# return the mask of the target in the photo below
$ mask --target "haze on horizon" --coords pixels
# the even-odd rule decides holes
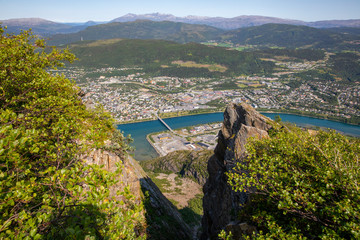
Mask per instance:
[[[336,0],[271,0],[225,0],[221,1],[207,0],[185,0],[181,1],[157,0],[152,1],[144,0],[134,0],[130,1],[118,0],[64,0],[60,1],[36,0],[31,1],[25,0],[0,0],[1,7],[0,12],[0,19],[4,20],[15,18],[41,18],[58,22],[85,22],[90,20],[99,21],[108,21],[120,17],[129,13],[140,14],[156,13],[171,14],[180,17],[184,17],[190,15],[214,17],[225,17],[229,18],[244,15],[257,15],[307,21],[334,20],[360,19],[360,0],[344,0],[340,1]]]

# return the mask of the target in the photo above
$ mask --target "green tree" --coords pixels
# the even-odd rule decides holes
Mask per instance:
[[[276,120],[274,121],[278,123],[282,121],[281,117],[279,116],[281,115],[276,115],[274,120]]]
[[[250,201],[246,204],[239,216],[242,220],[251,221],[260,232],[252,237],[256,239],[360,239],[360,233],[360,178],[359,163],[360,143],[358,139],[351,140],[333,131],[328,132],[320,131],[313,135],[294,127],[286,127],[272,134],[271,138],[258,140],[253,138],[247,145],[248,156],[244,162],[238,164],[234,172],[229,174],[229,182],[235,191],[244,191],[248,194]]]
[[[18,35],[5,35],[0,25],[0,239],[132,239],[137,237],[136,229],[140,223],[142,206],[134,203],[134,197],[127,188],[121,193],[125,201],[119,202],[109,196],[109,188],[116,183],[116,177],[121,171],[120,164],[117,172],[109,172],[96,165],[87,165],[78,157],[94,148],[104,148],[106,139],[116,138],[117,142],[110,147],[123,155],[127,147],[123,137],[115,131],[113,118],[101,108],[90,110],[86,109],[79,96],[79,88],[63,76],[50,74],[48,70],[64,66],[62,61],[66,60],[71,62],[76,58],[66,50],[60,51],[54,48],[50,51],[45,51],[45,43],[32,35],[28,30]]]

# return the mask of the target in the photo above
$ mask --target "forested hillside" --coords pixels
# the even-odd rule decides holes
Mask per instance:
[[[80,66],[87,67],[131,67],[135,66],[142,67],[145,72],[159,75],[185,77],[204,77],[219,76],[223,75],[227,76],[243,74],[252,74],[256,73],[265,74],[271,72],[274,65],[273,62],[263,61],[258,58],[251,52],[245,52],[233,51],[218,47],[207,46],[195,43],[181,44],[160,40],[146,40],[114,39],[112,40],[105,40],[75,43],[69,46],[70,50],[80,59],[73,64]]]
[[[166,21],[160,22],[156,22],[144,20],[139,20],[139,21],[120,23],[111,23],[98,25],[89,27],[82,31],[76,33],[56,35],[50,38],[49,44],[54,45],[67,44],[82,40],[96,40],[118,38],[141,39],[158,39],[174,41],[179,43],[196,42],[206,41],[210,39],[213,39],[224,31],[210,26],[172,22]]]
[[[323,48],[331,50],[340,49],[357,49],[357,46],[348,42],[350,41],[357,40],[358,36],[350,34],[343,34],[332,31],[303,26],[299,26],[282,24],[267,24],[259,26],[246,28],[242,28],[235,30],[226,32],[222,34],[219,40],[230,41],[235,44],[248,45],[255,45],[271,47],[278,46],[276,47],[295,48],[306,48],[319,49]]]
[[[228,42],[233,44],[246,45],[251,45],[256,48],[276,47],[287,48],[326,49],[331,51],[346,50],[358,50],[359,30],[356,28],[320,29],[304,26],[281,24],[265,24],[260,26],[256,26],[236,29],[227,31],[205,25],[190,24],[166,21],[158,22],[146,20],[139,20],[132,22],[125,22],[121,23],[117,22],[92,26],[76,33],[54,35],[49,40],[49,45],[65,45],[83,40],[100,40],[117,38],[138,39],[157,39],[173,41],[180,43],[199,42]]]

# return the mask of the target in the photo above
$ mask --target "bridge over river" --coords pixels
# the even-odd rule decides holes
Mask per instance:
[[[171,129],[171,127],[167,125],[165,121],[159,117],[157,113],[155,112],[154,114],[163,125],[169,130],[173,133],[175,132]]]

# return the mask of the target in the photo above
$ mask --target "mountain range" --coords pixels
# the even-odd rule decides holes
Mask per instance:
[[[332,50],[354,50],[358,49],[359,39],[358,28],[337,28],[337,32],[330,29],[321,29],[305,26],[300,26],[284,24],[268,24],[231,30],[225,30],[205,25],[193,24],[165,21],[136,20],[132,22],[115,22],[92,26],[76,33],[54,35],[48,40],[48,44],[53,45],[65,45],[79,41],[100,40],[119,38],[124,39],[160,39],[180,43],[199,42],[226,42],[234,44],[256,46],[256,48],[271,47],[327,49]]]
[[[239,28],[263,25],[263,24],[272,23],[308,26],[318,28],[324,28],[343,27],[360,28],[360,19],[348,20],[328,20],[312,22],[306,22],[298,20],[286,19],[262,16],[247,16],[245,15],[232,18],[216,17],[189,16],[185,17],[179,17],[169,14],[151,13],[153,14],[145,14],[141,15],[131,14],[127,14],[121,17],[114,19],[109,22],[129,22],[137,20],[166,21],[194,24],[203,24],[226,30],[231,30]],[[32,28],[33,32],[41,36],[49,36],[60,33],[68,33],[77,32],[84,29],[89,26],[106,23],[108,22],[98,22],[90,21],[83,23],[60,23],[38,18],[24,18],[18,19],[0,20],[3,26],[7,26],[7,32],[14,33],[19,33],[21,29],[27,29]]]
[[[257,26],[269,23],[287,24],[294,25],[302,25],[319,28],[344,27],[360,27],[360,19],[352,20],[326,20],[322,21],[308,22],[297,20],[263,16],[249,15],[244,15],[231,18],[217,17],[190,16],[184,17],[179,17],[169,14],[164,14],[156,13],[139,15],[130,13],[123,16],[115,19],[110,22],[126,22],[138,20],[165,21],[181,22],[185,23],[196,24],[203,24],[227,30],[241,28],[246,27]]]
[[[235,30],[227,31],[220,36],[220,41],[229,41],[234,44],[247,45],[254,45],[270,47],[301,48],[326,49],[349,49],[358,49],[358,45],[359,35],[354,31],[346,34],[343,32],[337,32],[332,29],[321,29],[305,26],[300,26],[284,24],[264,24],[264,25],[245,28],[240,28]],[[350,32],[349,28],[347,32]]]
[[[39,18],[19,18],[21,19],[0,20],[0,24],[7,27],[6,32],[8,33],[19,34],[23,30],[27,30],[31,28],[34,33],[40,36],[44,37],[48,37],[60,33],[64,33],[62,34],[77,32],[84,29],[89,26],[98,24],[90,21],[88,22],[79,24],[79,25],[59,23]]]
[[[136,39],[160,39],[178,42],[181,43],[206,41],[210,39],[215,39],[224,32],[224,30],[205,25],[193,24],[165,21],[158,22],[147,20],[138,20],[131,22],[115,22],[92,26],[76,33],[53,35],[48,42],[49,44],[54,45],[68,44],[74,42],[82,40],[95,40],[119,38]]]

